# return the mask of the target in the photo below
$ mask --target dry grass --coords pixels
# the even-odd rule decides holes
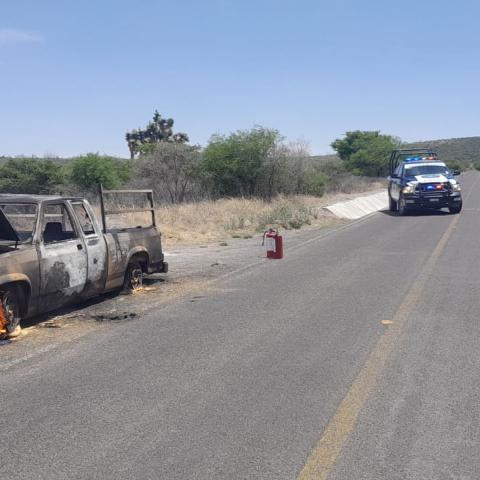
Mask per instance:
[[[192,243],[221,240],[231,237],[248,237],[265,229],[268,225],[289,226],[287,222],[292,221],[301,216],[298,221],[307,222],[314,215],[309,210],[309,205],[306,199],[294,198],[280,198],[268,203],[259,199],[248,199],[240,198],[175,205],[164,206],[157,209],[157,218],[164,236],[170,244],[179,242]]]
[[[186,243],[192,244],[219,241],[231,238],[248,238],[271,227],[277,227],[285,229],[296,229],[308,226],[319,227],[329,226],[339,223],[338,219],[322,208],[326,205],[354,197],[354,194],[332,194],[320,198],[312,196],[300,196],[278,197],[270,202],[258,199],[235,198],[184,204],[163,206],[157,209],[157,220],[167,244]]]
[[[324,227],[342,222],[321,207],[358,196],[362,192],[377,191],[385,186],[383,182],[369,182],[359,182],[351,188],[356,193],[330,193],[322,197],[300,195],[290,196],[280,196],[269,202],[261,199],[233,198],[161,206],[156,209],[157,222],[162,233],[165,243],[169,246],[180,243],[193,244],[227,240],[231,238],[249,238],[256,234],[261,233],[270,227],[285,229],[296,229],[308,227]],[[148,213],[114,215],[108,218],[108,226],[119,228],[150,225],[151,219]],[[124,205],[115,205],[117,209]]]

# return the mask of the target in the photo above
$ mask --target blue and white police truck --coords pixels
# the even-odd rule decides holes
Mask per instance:
[[[455,178],[461,172],[454,170],[450,170],[445,163],[439,160],[437,154],[429,149],[399,149],[392,152],[390,160],[390,172],[388,188],[389,206],[390,211],[403,215],[409,210],[438,210],[446,207],[453,214],[458,214],[462,208],[461,186]]]

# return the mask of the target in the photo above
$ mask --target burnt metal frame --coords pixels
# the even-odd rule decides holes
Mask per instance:
[[[44,245],[62,242],[64,241],[79,240],[81,239],[81,227],[79,230],[79,226],[77,222],[77,217],[75,213],[72,209],[69,203],[70,199],[64,199],[60,198],[49,201],[42,202],[38,213],[39,225],[40,226],[38,238]],[[65,212],[69,220],[74,233],[76,236],[70,239],[56,241],[54,242],[45,243],[44,239],[43,222],[46,218],[46,214],[45,211],[48,206],[54,206],[58,205],[64,208],[64,212],[62,215],[62,226],[65,227]]]
[[[400,162],[400,157],[403,156],[413,155],[420,154],[425,154],[431,156],[437,156],[436,152],[435,152],[430,148],[410,148],[406,149],[397,149],[392,151],[390,158],[390,175],[392,175],[395,170]]]
[[[31,215],[36,218],[33,226],[31,238],[29,240],[23,241],[19,240],[15,245],[15,249],[17,249],[19,244],[33,244],[37,233],[39,221],[40,213],[40,204],[33,202],[9,202],[4,199],[0,204],[0,208],[6,205],[30,205],[35,207],[35,214],[27,214],[23,217],[27,217]]]
[[[99,185],[100,202],[102,222],[102,227],[103,233],[107,233],[107,228],[106,219],[106,215],[129,213],[151,212],[152,220],[152,226],[156,228],[156,223],[154,203],[153,196],[153,190],[105,190],[102,184]],[[118,210],[106,210],[105,207],[104,195],[109,194],[129,194],[132,193],[139,193],[146,194],[148,200],[150,204],[150,208],[137,208]]]

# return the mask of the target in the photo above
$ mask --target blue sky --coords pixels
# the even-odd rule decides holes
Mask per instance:
[[[124,135],[127,130],[147,124],[156,107],[163,115],[175,118],[175,130],[188,132],[193,143],[205,144],[212,133],[225,133],[258,125],[277,128],[289,140],[304,139],[310,142],[313,154],[328,153],[331,141],[352,129],[376,129],[411,140],[480,135],[480,33],[478,25],[480,1],[301,0],[241,0],[165,1],[81,0],[0,0],[0,155],[34,154],[70,156],[91,151],[128,156]]]

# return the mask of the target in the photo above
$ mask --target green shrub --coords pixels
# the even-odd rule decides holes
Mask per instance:
[[[320,171],[310,170],[305,173],[304,184],[304,193],[320,197],[324,195],[325,191],[325,187],[329,180],[328,176],[324,173]]]
[[[260,195],[270,197],[272,193],[267,187],[265,192],[258,190],[261,184],[272,185],[278,175],[279,164],[271,161],[281,140],[278,131],[260,127],[256,127],[249,130],[235,132],[228,136],[222,135],[213,135],[203,153],[203,157],[200,167],[200,173],[205,183],[211,190],[214,196],[220,197],[225,196],[249,196]]]
[[[131,175],[129,162],[93,153],[90,153],[73,159],[71,166],[70,181],[83,190],[92,192],[97,191],[100,184],[109,189],[113,189],[118,187],[128,181]]]
[[[464,171],[466,166],[466,165],[460,163],[460,162],[453,160],[455,161],[447,161],[446,163],[449,169],[453,171],[453,170]]]
[[[258,217],[257,231],[265,231],[266,228],[273,225],[289,230],[290,229],[298,229],[307,224],[310,225],[313,217],[315,219],[316,212],[311,208],[304,206],[297,208],[291,205],[282,204],[270,212],[262,215]]]
[[[473,168],[477,170],[480,170],[480,160],[475,160],[477,161],[473,161],[472,164]]]
[[[0,190],[2,193],[33,194],[48,194],[57,193],[60,185],[64,179],[64,171],[61,166],[49,160],[44,160],[32,158],[9,159],[4,165],[0,166]]]
[[[338,155],[345,163],[346,168],[354,174],[377,177],[387,176],[389,167],[389,157],[392,150],[397,147],[400,143],[399,139],[391,136],[382,134],[378,131],[352,131],[346,133],[344,138],[335,140],[331,145]]]

